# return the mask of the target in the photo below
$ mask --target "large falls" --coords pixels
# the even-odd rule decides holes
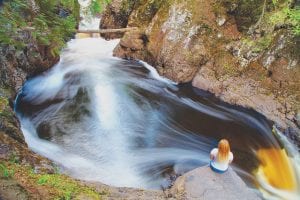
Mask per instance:
[[[54,161],[60,166],[62,171],[75,177],[85,180],[102,182],[109,185],[142,188],[154,188],[167,187],[176,175],[209,163],[209,151],[216,146],[219,139],[225,138],[229,139],[235,159],[232,166],[250,186],[260,189],[267,197],[296,199],[299,194],[299,154],[281,133],[273,134],[272,125],[262,116],[253,111],[231,106],[219,101],[209,94],[194,88],[190,84],[179,85],[158,75],[155,69],[143,62],[123,60],[112,57],[113,48],[117,45],[118,40],[109,41],[99,38],[72,39],[62,53],[60,62],[50,70],[27,81],[17,99],[16,108],[27,143],[32,150]]]

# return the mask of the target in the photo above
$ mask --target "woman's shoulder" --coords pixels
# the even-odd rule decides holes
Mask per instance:
[[[211,154],[217,154],[218,152],[218,148],[215,148],[211,150]]]

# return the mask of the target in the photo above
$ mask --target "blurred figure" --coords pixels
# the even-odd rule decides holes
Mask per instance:
[[[233,160],[233,155],[231,151],[230,152],[230,147],[229,142],[225,139],[221,139],[218,144],[218,148],[214,148],[210,153],[210,159],[211,159],[210,163],[210,167],[213,171],[218,173],[222,173],[226,172],[229,166],[229,165]]]

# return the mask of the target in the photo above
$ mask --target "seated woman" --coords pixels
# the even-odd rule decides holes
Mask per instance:
[[[222,139],[218,144],[218,148],[214,148],[210,153],[210,157],[211,161],[210,162],[210,166],[212,170],[218,173],[222,173],[226,172],[229,166],[233,159],[233,155],[231,151],[230,150],[229,142],[225,139]]]

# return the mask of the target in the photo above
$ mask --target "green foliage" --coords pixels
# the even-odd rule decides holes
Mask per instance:
[[[80,196],[80,200],[84,198],[94,200],[100,200],[103,196],[107,196],[108,192],[109,191],[105,190],[98,192],[94,189],[90,187],[82,185],[79,182],[64,175],[56,173],[57,174],[36,174],[31,166],[24,165],[10,162],[2,162],[0,165],[0,178],[10,178],[14,179],[18,181],[22,181],[22,182],[27,190],[27,187],[32,188],[38,188],[42,189],[49,191],[47,195],[47,199],[63,200],[76,199]],[[29,193],[32,191],[28,191]]]
[[[300,7],[296,7],[295,9],[291,9],[287,10],[287,16],[289,21],[292,25],[293,26],[292,30],[295,35],[300,36]]]
[[[278,24],[287,24],[291,25],[292,33],[296,36],[300,36],[300,7],[291,8],[291,1],[289,0],[272,0],[273,5],[275,10],[269,13],[271,14],[267,15],[266,20],[270,22],[272,26],[274,26]]]
[[[76,23],[78,19],[78,14],[79,10],[76,6],[76,0],[35,0],[36,5],[30,5],[29,1],[15,0],[10,1],[6,1],[0,11],[0,42],[3,44],[15,46],[16,48],[21,49],[25,47],[30,41],[35,40],[37,41],[39,45],[45,45],[49,46],[53,55],[57,55],[65,43],[65,41],[69,39],[75,31]],[[74,13],[65,17],[59,16],[59,10],[61,9],[66,10],[67,13]]]
[[[266,35],[262,37],[255,40],[254,40],[250,38],[243,38],[243,40],[242,41],[245,46],[249,47],[252,51],[252,52],[259,53],[266,49],[271,45],[272,41],[272,36],[270,35]]]
[[[91,10],[92,15],[96,15],[101,13],[104,10],[102,9],[112,1],[110,0],[92,0],[90,7],[90,12]]]
[[[259,53],[268,48],[272,42],[272,37],[270,35],[266,35],[266,36],[259,38],[255,43],[253,50],[253,52]]]
[[[13,176],[14,172],[13,170],[9,170],[4,164],[0,164],[0,170],[1,176],[5,178],[9,178]]]
[[[272,0],[273,5],[277,5],[278,1],[279,0]]]
[[[46,174],[42,175],[35,175],[33,176],[38,176],[37,183],[39,185],[49,186],[55,188],[59,189],[60,194],[58,199],[63,199],[68,200],[77,195],[83,193],[89,196],[90,198],[95,199],[100,199],[100,196],[94,191],[88,188],[78,185],[78,183],[63,176],[59,174]]]

